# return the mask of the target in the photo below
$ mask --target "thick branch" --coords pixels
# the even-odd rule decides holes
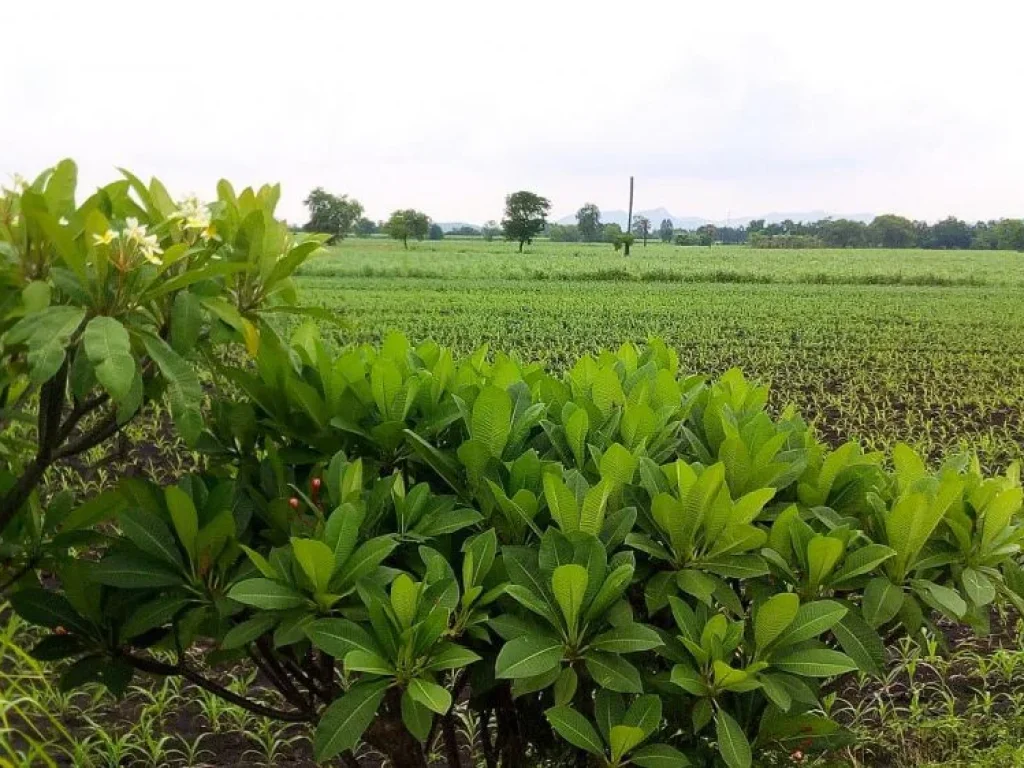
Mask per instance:
[[[98,445],[116,434],[124,425],[118,423],[116,410],[111,410],[89,430],[81,434],[75,439],[68,442],[55,453],[54,460],[58,460],[77,455]]]
[[[276,709],[244,697],[205,677],[181,663],[173,666],[153,659],[127,654],[119,656],[136,669],[151,674],[162,676],[180,676],[197,686],[206,690],[229,702],[257,715],[288,722],[311,722],[315,720],[315,713],[311,711],[288,711]]]

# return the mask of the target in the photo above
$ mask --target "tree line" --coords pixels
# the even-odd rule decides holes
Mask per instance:
[[[643,215],[634,216],[628,233],[619,224],[602,222],[599,206],[587,202],[576,213],[576,224],[561,224],[547,221],[551,201],[535,193],[523,190],[507,195],[502,222],[491,221],[481,227],[461,226],[448,234],[460,236],[477,236],[489,241],[499,236],[519,244],[519,250],[541,235],[557,242],[611,243],[616,249],[640,239],[645,246],[650,238],[685,246],[709,246],[713,244],[746,244],[758,248],[898,248],[1012,250],[1024,251],[1024,218],[968,222],[951,216],[933,224],[893,214],[878,215],[869,223],[848,219],[828,218],[812,222],[751,220],[746,226],[717,226],[709,224],[690,230],[675,228],[671,219],[663,219],[655,230],[653,222]],[[346,195],[333,195],[318,186],[304,201],[310,215],[304,230],[328,234],[333,238],[382,234],[401,240],[407,248],[409,239],[441,240],[446,233],[424,213],[413,209],[395,210],[387,220],[375,222],[365,216],[361,202]]]

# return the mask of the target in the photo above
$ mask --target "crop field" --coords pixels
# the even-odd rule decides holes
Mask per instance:
[[[871,447],[889,447],[897,440],[909,441],[933,459],[970,446],[988,468],[998,469],[1022,454],[1024,396],[1024,256],[1010,252],[895,250],[755,250],[744,247],[682,248],[662,244],[636,245],[628,259],[604,245],[537,242],[520,256],[509,243],[465,240],[414,243],[407,252],[397,241],[350,238],[305,266],[299,279],[302,301],[335,309],[344,325],[331,331],[339,344],[377,340],[394,328],[417,340],[430,337],[466,353],[483,343],[561,368],[582,353],[658,335],[678,350],[684,371],[717,374],[734,366],[771,385],[774,406],[796,405],[828,441],[854,437]]]

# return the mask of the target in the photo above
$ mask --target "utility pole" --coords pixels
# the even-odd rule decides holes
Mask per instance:
[[[634,177],[630,175],[629,188],[629,202],[628,209],[625,245],[624,246],[625,253],[624,255],[628,257],[630,253],[630,243],[629,238],[631,235],[634,188]]]

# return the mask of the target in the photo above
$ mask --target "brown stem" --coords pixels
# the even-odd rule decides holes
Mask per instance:
[[[288,711],[276,709],[246,698],[205,677],[181,663],[170,665],[153,659],[122,653],[119,657],[140,671],[161,676],[180,676],[193,684],[210,692],[229,702],[257,715],[288,722],[315,722],[315,713],[311,711]]]
[[[292,706],[301,709],[307,707],[307,702],[295,689],[289,680],[275,672],[263,658],[250,647],[249,654],[252,661],[268,680]]]
[[[491,737],[490,730],[491,708],[484,707],[479,710],[480,718],[480,733],[482,748],[486,764],[486,768],[497,768],[497,759],[494,751],[494,747]]]
[[[446,751],[446,757],[448,764],[448,768],[461,768],[461,763],[457,735],[453,716],[451,710],[441,718],[442,735],[444,739]]]

